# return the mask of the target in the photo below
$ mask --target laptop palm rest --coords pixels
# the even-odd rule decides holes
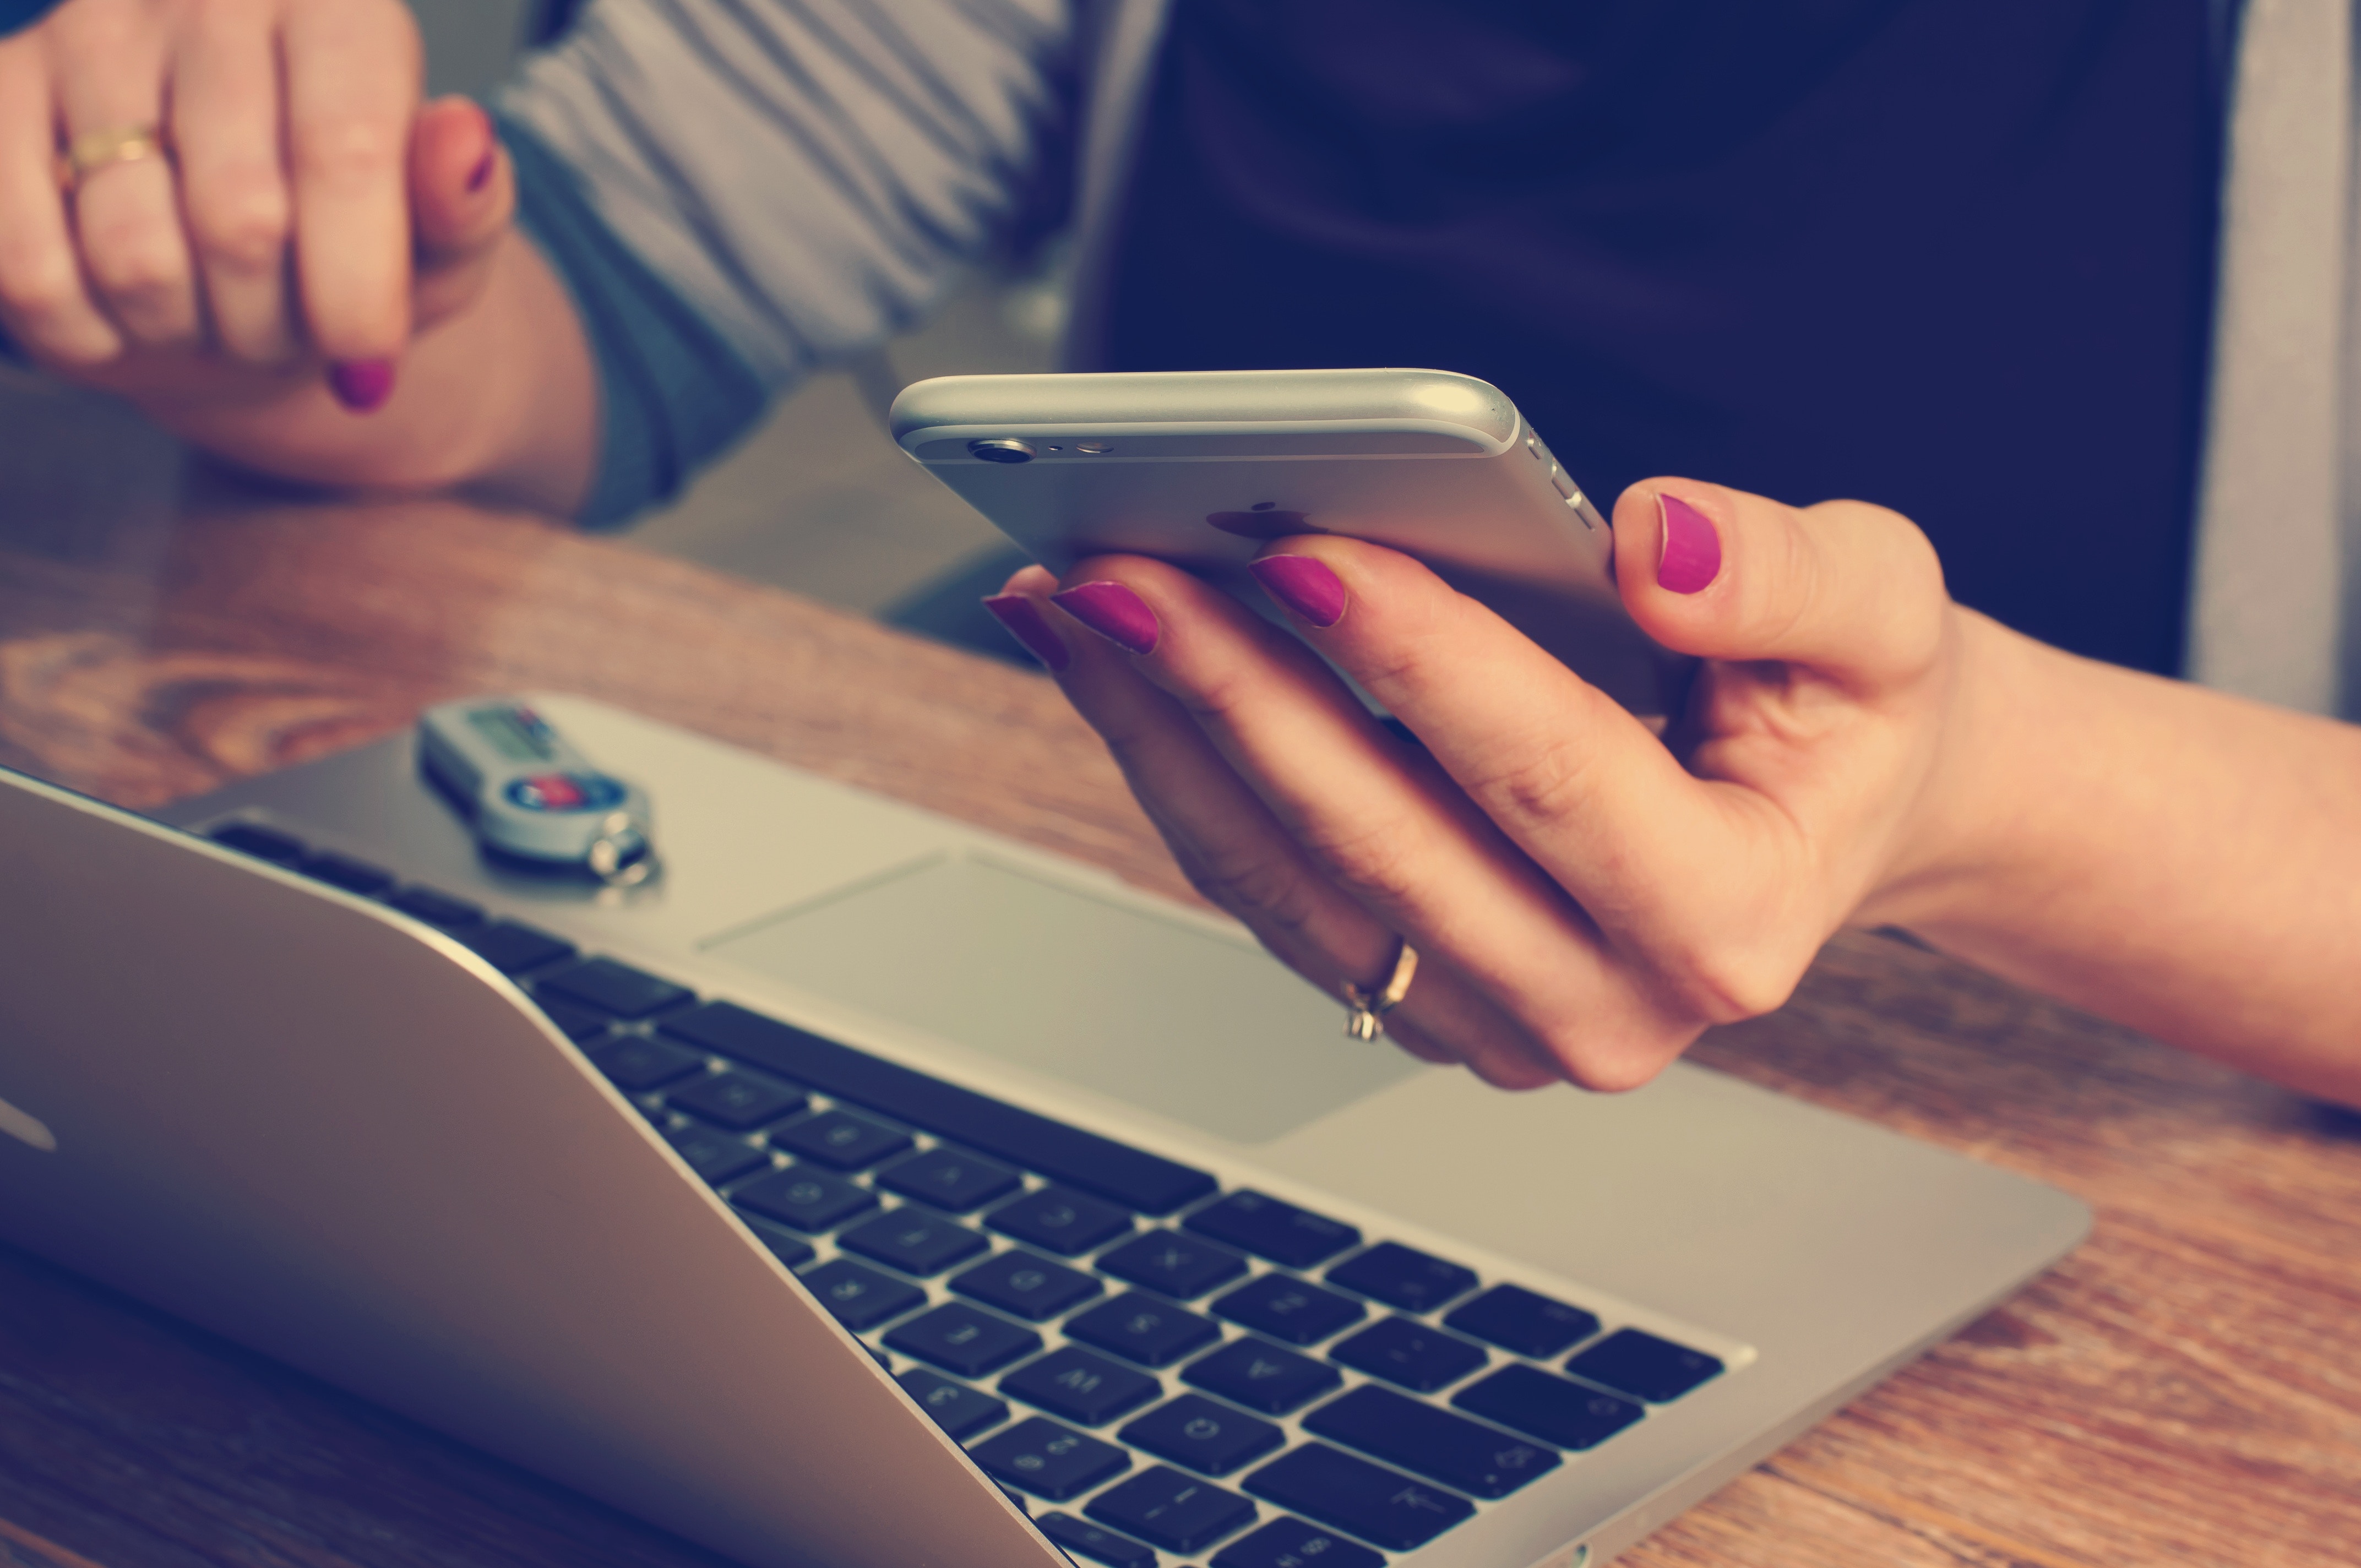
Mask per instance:
[[[1340,1007],[1242,940],[1087,893],[977,854],[939,853],[702,943],[708,956],[1245,1145],[1263,1144],[1421,1071],[1410,1057],[1344,1036]]]

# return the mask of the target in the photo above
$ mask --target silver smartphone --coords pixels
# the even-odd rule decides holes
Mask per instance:
[[[1678,711],[1693,663],[1653,643],[1626,616],[1612,582],[1612,529],[1503,392],[1474,377],[1422,368],[954,376],[915,382],[894,401],[890,428],[903,449],[1044,565],[1061,573],[1090,554],[1121,552],[1170,560],[1232,592],[1259,613],[1278,619],[1244,568],[1267,539],[1327,532],[1402,550],[1484,603],[1634,713],[1657,718]]]

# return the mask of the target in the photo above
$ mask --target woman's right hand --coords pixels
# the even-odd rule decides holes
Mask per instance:
[[[356,413],[382,404],[414,334],[478,298],[513,213],[513,183],[487,115],[462,98],[421,105],[422,50],[416,25],[401,0],[69,0],[38,25],[0,42],[0,329],[38,362],[67,377],[128,395],[171,424],[173,408],[201,409],[216,423],[225,400],[275,418],[288,400],[335,400]],[[154,126],[168,153],[92,162],[75,178],[66,173],[69,155]]]

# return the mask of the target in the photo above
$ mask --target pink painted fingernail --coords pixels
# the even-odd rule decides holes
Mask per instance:
[[[338,361],[330,365],[328,378],[331,389],[339,402],[356,414],[374,411],[388,400],[395,383],[395,364],[390,358],[355,362]]]
[[[1276,554],[1257,559],[1247,568],[1265,589],[1292,612],[1319,628],[1331,628],[1340,620],[1347,605],[1347,593],[1340,577],[1323,562],[1314,557],[1290,554]]]
[[[1127,587],[1115,581],[1098,581],[1082,584],[1051,596],[1052,601],[1090,629],[1129,652],[1145,655],[1153,652],[1159,641],[1160,627],[1153,612],[1143,599]]]
[[[1660,493],[1658,498],[1663,527],[1663,545],[1657,574],[1660,586],[1670,591],[1686,596],[1700,592],[1714,581],[1721,565],[1721,543],[1713,524],[1703,513],[1676,496]]]
[[[1029,596],[1011,593],[987,597],[981,601],[1019,644],[1053,672],[1063,672],[1071,663],[1071,655],[1064,643]]]
[[[479,193],[489,183],[498,165],[498,148],[495,146],[487,149],[482,159],[468,176],[466,188],[469,194]]]

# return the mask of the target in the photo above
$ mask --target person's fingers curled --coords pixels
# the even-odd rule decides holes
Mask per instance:
[[[301,352],[301,336],[291,306],[288,261],[292,228],[291,201],[283,158],[275,7],[262,0],[221,0],[191,11],[178,46],[171,89],[173,132],[181,172],[184,210],[215,340],[231,356],[256,364],[283,363]]]
[[[65,367],[90,367],[113,360],[124,347],[121,334],[91,298],[71,230],[56,169],[54,111],[43,45],[38,38],[22,36],[0,42],[0,323],[25,348],[45,360]]]

